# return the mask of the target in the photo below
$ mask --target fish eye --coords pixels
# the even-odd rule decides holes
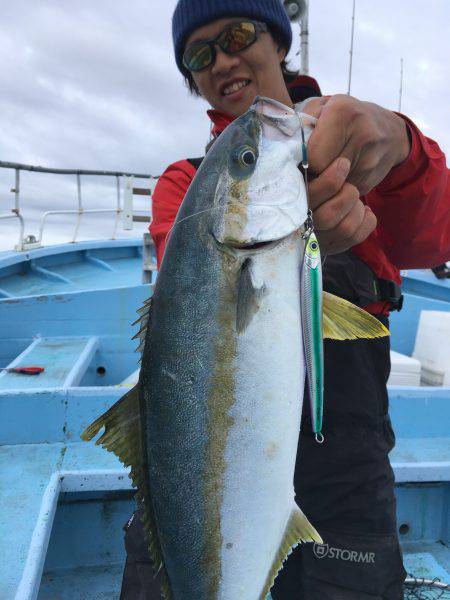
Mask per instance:
[[[310,248],[314,251],[317,250],[318,246],[319,245],[315,242],[312,242],[310,247],[312,247]]]
[[[243,167],[249,167],[256,163],[257,157],[255,150],[249,146],[243,146],[236,151],[236,158],[238,163]]]

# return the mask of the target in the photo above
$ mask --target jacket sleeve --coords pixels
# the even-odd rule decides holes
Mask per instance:
[[[371,207],[378,219],[377,236],[387,256],[394,265],[400,269],[415,268],[429,268],[450,260],[450,182],[449,171],[446,166],[445,156],[435,141],[425,137],[409,119],[400,114],[404,118],[410,131],[412,144],[410,155],[404,162],[393,169],[384,180],[365,197],[365,201]]]
[[[155,245],[157,257],[158,270],[160,268],[165,248],[166,240],[182,202],[196,171],[188,161],[184,160],[171,164],[160,177],[152,195],[152,214],[153,218],[149,230]]]

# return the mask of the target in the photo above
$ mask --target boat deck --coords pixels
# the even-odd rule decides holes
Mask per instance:
[[[130,479],[115,456],[93,445],[77,441],[77,435],[95,414],[99,414],[119,398],[124,391],[119,388],[102,388],[100,396],[97,388],[78,388],[67,392],[74,409],[67,414],[63,425],[50,434],[43,423],[36,423],[34,430],[35,443],[7,444],[0,447],[0,470],[3,484],[0,490],[0,506],[16,507],[15,513],[1,511],[0,516],[0,553],[9,557],[0,581],[0,598],[11,598],[19,591],[18,598],[32,598],[42,586],[40,598],[51,598],[52,583],[58,577],[69,579],[76,576],[71,569],[58,568],[58,562],[46,565],[46,553],[61,498],[72,493],[74,503],[82,506],[87,494],[92,494],[101,503],[102,494],[127,493],[126,502],[122,497],[121,520],[110,514],[103,515],[97,527],[93,518],[88,519],[98,538],[105,538],[102,544],[113,556],[104,557],[104,565],[86,563],[86,576],[96,577],[100,571],[105,579],[114,573],[119,577],[123,556],[121,529],[133,507]],[[440,572],[444,580],[450,581],[450,556],[449,545],[448,516],[450,501],[450,445],[442,419],[433,419],[441,411],[440,403],[450,403],[450,391],[437,388],[417,388],[415,402],[411,402],[408,388],[395,388],[390,395],[394,422],[400,434],[391,458],[396,475],[397,493],[400,500],[399,523],[402,532],[407,527],[401,538],[405,551],[405,561],[408,571],[422,576],[432,568],[435,577]],[[406,410],[417,411],[420,403],[427,406],[431,416],[427,438],[408,437],[407,424],[395,423],[395,419]],[[17,414],[20,398],[0,393],[0,407]],[[66,538],[66,544],[76,549],[82,542],[70,538],[78,535],[72,529]],[[37,413],[45,401],[45,394],[35,397]],[[26,430],[32,426],[32,418],[23,418],[22,425]],[[100,599],[104,590],[101,577],[98,581]],[[45,574],[41,586],[41,572]]]
[[[137,367],[136,343],[131,341],[136,310],[151,293],[150,286],[140,284],[142,260],[138,243],[108,242],[103,249],[98,243],[42,249],[23,254],[12,253],[0,256],[0,305],[2,320],[0,343],[0,366],[43,365],[46,371],[37,377],[5,373],[0,373],[0,508],[0,554],[7,557],[1,567],[0,598],[21,600],[54,599],[64,590],[64,598],[118,598],[124,555],[122,526],[134,508],[133,491],[125,470],[114,456],[79,439],[80,432],[96,417],[112,405],[125,392],[122,383]],[[391,456],[397,480],[398,518],[407,571],[419,577],[435,576],[450,582],[450,439],[447,431],[450,414],[450,388],[398,387],[390,388],[390,407],[398,443]],[[405,279],[406,310],[391,319],[393,349],[410,355],[412,351],[421,309],[450,311],[450,282],[436,280],[424,273]]]

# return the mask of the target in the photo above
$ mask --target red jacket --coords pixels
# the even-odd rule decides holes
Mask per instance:
[[[411,133],[412,145],[410,155],[402,164],[395,167],[381,183],[362,199],[373,210],[378,220],[377,229],[362,243],[353,247],[352,251],[370,267],[378,277],[401,283],[399,269],[433,267],[450,259],[450,182],[449,171],[446,167],[445,156],[436,142],[424,136],[407,117],[400,115],[407,123]],[[196,170],[186,159],[171,164],[159,179],[153,194],[153,221],[150,226],[150,232],[155,244],[159,268],[164,252],[166,238]],[[213,124],[213,134],[218,135],[234,118],[215,110],[209,110],[208,114]],[[375,314],[387,313],[388,303],[379,303],[364,307]]]

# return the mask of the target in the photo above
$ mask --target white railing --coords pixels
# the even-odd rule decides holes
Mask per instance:
[[[11,219],[18,219],[20,226],[18,243],[14,250],[22,251],[34,248],[41,247],[44,234],[44,230],[49,217],[56,215],[76,215],[76,220],[71,241],[76,243],[82,218],[84,214],[115,213],[113,228],[111,239],[115,239],[121,215],[123,228],[128,230],[133,228],[133,221],[149,221],[151,217],[151,211],[145,211],[145,215],[135,216],[133,209],[133,192],[142,193],[142,189],[134,190],[133,186],[134,178],[149,180],[149,183],[159,177],[148,174],[144,174],[110,171],[71,169],[59,169],[27,165],[19,163],[0,161],[0,168],[15,170],[15,187],[10,191],[14,193],[14,206],[9,213],[0,213],[0,220]],[[50,210],[43,213],[39,226],[38,237],[31,235],[24,237],[25,227],[25,219],[21,213],[20,202],[20,171],[28,171],[64,175],[75,175],[77,188],[77,208],[65,210]],[[105,208],[84,208],[82,193],[82,176],[99,176],[116,177],[116,201],[113,206]],[[124,181],[123,187],[125,191],[123,205],[121,195],[121,177]]]

